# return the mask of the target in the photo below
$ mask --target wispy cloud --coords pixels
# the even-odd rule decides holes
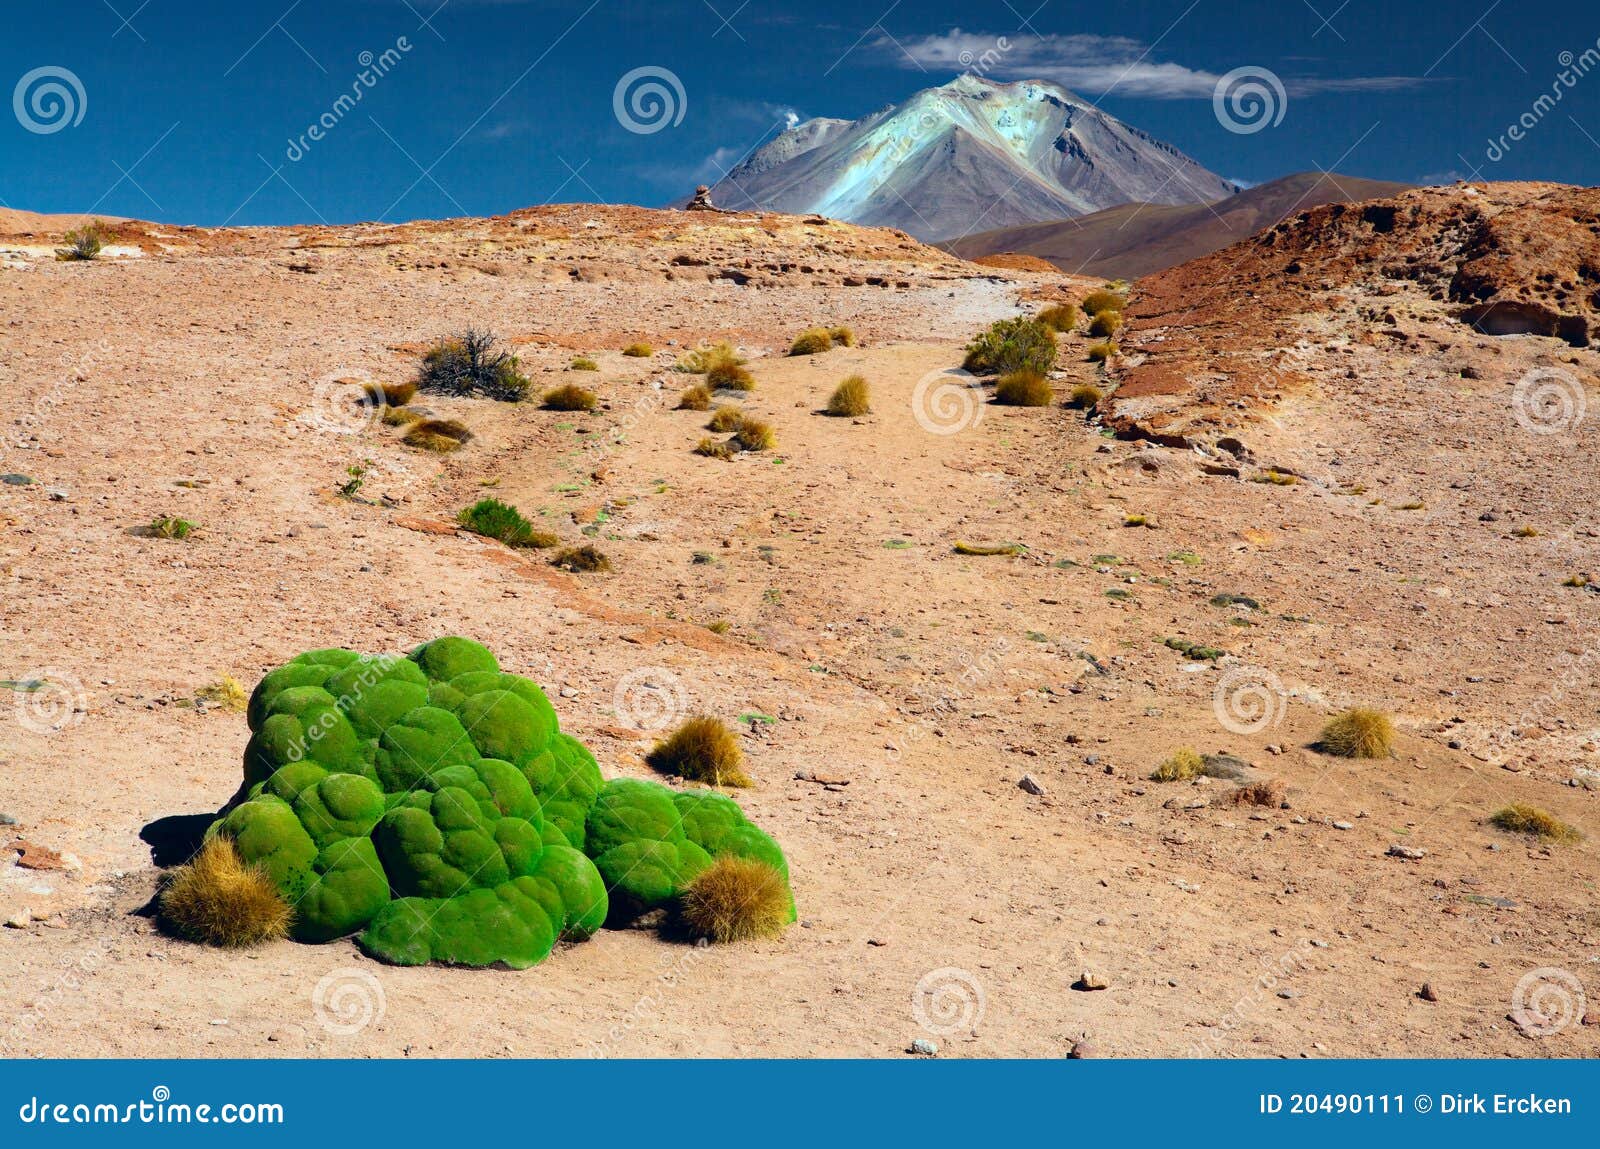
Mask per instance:
[[[1060,34],[1003,36],[965,32],[956,27],[947,33],[908,37],[880,36],[871,46],[882,55],[908,69],[961,72],[977,65],[986,78],[1049,79],[1083,94],[1169,99],[1210,99],[1220,78],[1218,73],[1156,58],[1150,46],[1129,37],[1088,34]],[[1424,84],[1422,77],[1372,76],[1338,78],[1282,76],[1287,91],[1297,95],[1339,92],[1399,91]]]

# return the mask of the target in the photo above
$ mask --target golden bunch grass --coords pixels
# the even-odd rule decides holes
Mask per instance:
[[[568,412],[584,411],[593,412],[599,402],[595,393],[576,384],[566,384],[546,392],[542,398],[543,404],[547,409]]]
[[[706,385],[712,389],[751,391],[755,389],[755,379],[748,369],[736,362],[723,360],[714,364],[706,371]]]
[[[996,384],[995,401],[1003,405],[1029,407],[1042,407],[1050,405],[1054,397],[1053,389],[1048,379],[1040,372],[1028,370],[1021,370],[1001,376]]]
[[[648,358],[654,354],[654,348],[647,342],[636,342],[625,347],[622,351],[622,356],[636,358]]]
[[[293,912],[263,868],[244,863],[232,839],[219,835],[205,843],[195,857],[172,873],[160,896],[159,907],[163,920],[181,936],[197,942],[232,948],[249,946],[287,936]]]
[[[779,935],[789,920],[790,900],[783,874],[768,863],[732,855],[723,855],[717,859],[691,883],[680,899],[683,921],[697,934],[724,943]]]
[[[1077,327],[1078,311],[1073,305],[1064,303],[1050,306],[1042,310],[1036,318],[1042,323],[1059,333],[1070,333]]]
[[[1069,405],[1075,408],[1086,410],[1094,408],[1104,397],[1104,391],[1094,384],[1084,383],[1074,387],[1070,393],[1069,400]]]
[[[1181,747],[1176,750],[1151,773],[1151,780],[1161,782],[1184,781],[1200,776],[1205,770],[1204,759],[1197,751],[1189,747]]]
[[[1523,802],[1513,802],[1493,813],[1489,820],[1493,825],[1511,832],[1527,834],[1546,840],[1567,843],[1581,840],[1582,835],[1577,829],[1544,810]]]
[[[463,424],[456,420],[446,419],[421,419],[411,424],[402,439],[406,445],[442,454],[452,452],[473,438],[473,433]]]
[[[961,541],[957,541],[954,545],[954,553],[962,555],[983,557],[994,556],[1013,556],[1023,554],[1026,548],[1022,544],[1014,543],[1007,543],[992,545],[972,544]]]
[[[694,449],[695,454],[702,456],[726,460],[731,459],[735,453],[730,443],[713,439],[709,437],[702,437]]]
[[[197,692],[196,698],[229,711],[241,712],[247,709],[249,694],[238,680],[225,674],[220,679]]]
[[[1324,726],[1319,739],[1320,748],[1330,754],[1342,757],[1371,759],[1390,755],[1395,732],[1391,718],[1383,712],[1372,708],[1356,707],[1337,715]]]
[[[1106,310],[1096,313],[1087,330],[1090,336],[1098,338],[1108,338],[1115,335],[1123,324],[1122,312],[1114,310]]]
[[[681,393],[678,409],[682,410],[705,411],[710,409],[712,398],[711,390],[702,384],[696,384],[687,388]]]
[[[735,436],[735,441],[743,451],[760,451],[772,448],[775,444],[775,433],[770,425],[762,421],[744,417]]]
[[[730,433],[738,430],[744,421],[742,410],[737,405],[728,404],[718,406],[713,413],[707,425],[708,429],[720,433]]]
[[[840,383],[831,394],[826,407],[827,415],[843,417],[856,417],[870,413],[870,388],[864,377],[858,374],[849,376]]]
[[[721,720],[709,715],[696,715],[684,721],[646,755],[646,762],[657,771],[716,786],[748,787],[754,784],[742,767],[743,753],[737,737]]]
[[[788,352],[789,356],[797,356],[817,354],[830,350],[835,344],[830,328],[816,327],[803,331],[793,342]]]
[[[552,565],[570,572],[602,572],[611,570],[611,564],[608,558],[593,545],[586,544],[581,546],[566,548],[558,552],[552,560]]]
[[[1087,358],[1092,362],[1105,362],[1117,353],[1119,349],[1117,344],[1113,341],[1104,341],[1091,345],[1087,350]]]

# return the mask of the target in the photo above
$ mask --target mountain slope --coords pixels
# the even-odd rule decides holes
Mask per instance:
[[[1228,198],[1238,189],[1173,148],[1091,106],[1057,85],[1032,80],[1003,85],[964,75],[857,121],[812,120],[783,132],[732,171],[712,189],[717,204],[729,208],[822,214],[856,223],[897,227],[925,240],[962,236],[979,229],[1011,226],[1086,214],[1131,201],[1193,205]]]
[[[948,243],[948,249],[968,260],[1001,253],[1032,254],[1074,274],[1133,279],[1207,255],[1262,230],[1299,211],[1330,202],[1346,202],[1394,196],[1406,190],[1408,185],[1316,172],[1288,176],[1243,191],[1215,204],[1170,204],[1128,203],[1083,217],[985,231]]]

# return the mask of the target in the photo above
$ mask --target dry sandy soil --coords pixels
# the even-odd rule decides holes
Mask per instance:
[[[1463,325],[1446,302],[1405,280],[1341,284],[1337,302],[1298,309],[1295,386],[1239,409],[1238,452],[1116,439],[1079,410],[996,407],[953,372],[974,330],[1086,284],[1020,269],[978,267],[896,234],[784,217],[719,217],[567,206],[493,220],[343,229],[195,230],[118,224],[115,259],[60,264],[48,258],[60,228],[23,219],[0,240],[0,677],[44,688],[0,691],[0,1046],[14,1056],[902,1056],[917,1038],[944,1056],[1587,1056],[1598,1048],[1600,909],[1596,904],[1596,595],[1565,578],[1594,568],[1594,420],[1532,434],[1513,417],[1513,386],[1534,366],[1556,366],[1590,387],[1597,358],[1552,337],[1491,338]],[[265,670],[312,646],[389,652],[450,632],[478,638],[550,693],[607,773],[644,775],[641,711],[766,715],[743,735],[757,787],[739,796],[789,851],[803,920],[778,941],[694,948],[640,930],[608,931],[525,972],[387,968],[349,943],[281,943],[239,954],[173,941],[154,925],[161,820],[213,812],[237,787],[247,726],[242,714],[194,703],[227,673],[250,685]],[[426,400],[478,437],[454,456],[407,450],[395,430],[351,417],[341,379],[406,379],[429,340],[471,323],[498,331],[541,385],[579,379],[604,401],[592,417],[485,400]],[[745,348],[760,387],[745,402],[777,428],[777,449],[724,462],[692,455],[704,415],[672,409],[688,378],[669,369],[684,345],[726,336]],[[525,553],[455,531],[451,518],[491,488],[573,543],[587,531],[614,561],[611,574],[568,575]],[[1247,778],[1282,780],[1284,807],[1235,806],[1234,781],[1154,783],[1150,770],[1179,745],[1237,755]],[[1392,758],[1351,761],[1314,748],[1332,711],[1359,702],[1396,714],[1400,735]],[[1508,800],[1532,801],[1591,834],[1554,846],[1502,832],[1485,821]],[[1064,337],[1059,388],[1115,381],[1157,359],[1172,317],[1107,377]],[[788,359],[794,334],[815,322],[852,324],[864,346]],[[818,414],[843,375],[866,374],[874,413],[853,421]],[[137,533],[155,516],[177,514],[201,524],[185,542]],[[1227,652],[1220,661],[1193,661],[1163,644],[1169,636]],[[1021,557],[970,557],[955,542],[1026,545]],[[372,460],[357,499],[338,498],[346,466]],[[1301,476],[1293,486],[1248,481],[1268,466]],[[620,356],[636,338],[656,345],[648,360]],[[600,370],[569,374],[575,353],[592,353]]]

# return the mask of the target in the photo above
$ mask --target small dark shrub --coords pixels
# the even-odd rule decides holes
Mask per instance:
[[[454,451],[474,437],[472,432],[463,424],[456,420],[446,419],[422,419],[411,424],[402,439],[406,445],[442,454]]]
[[[59,261],[91,261],[98,258],[103,248],[105,227],[99,220],[77,229],[69,230],[64,237],[65,246],[56,249],[55,254]]]
[[[602,572],[611,570],[611,563],[605,555],[592,545],[586,544],[582,546],[563,549],[552,559],[552,565],[570,572]]]
[[[417,382],[422,391],[462,396],[479,394],[505,401],[519,401],[526,398],[532,382],[521,373],[516,356],[497,348],[494,334],[469,328],[459,336],[439,340],[424,356]]]

